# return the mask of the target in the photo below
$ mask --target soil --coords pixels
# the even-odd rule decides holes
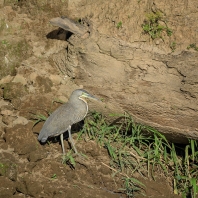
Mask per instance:
[[[0,13],[1,23],[0,31],[1,39],[1,44],[4,51],[1,55],[2,64],[7,67],[13,68],[13,62],[17,63],[14,67],[14,73],[9,70],[1,72],[0,109],[0,198],[15,197],[62,197],[73,198],[77,197],[90,198],[96,197],[105,198],[128,197],[120,190],[123,186],[122,175],[117,174],[113,176],[113,171],[110,167],[110,159],[107,150],[99,146],[96,142],[89,140],[79,140],[76,144],[77,149],[86,155],[87,159],[75,156],[76,164],[75,169],[70,165],[62,163],[61,145],[59,139],[50,141],[50,143],[42,145],[37,141],[38,134],[42,127],[43,121],[35,126],[32,119],[35,115],[42,114],[47,115],[61,104],[52,101],[67,101],[68,97],[73,90],[77,88],[83,88],[83,86],[75,84],[72,78],[64,77],[57,68],[53,60],[53,55],[58,53],[67,47],[67,41],[61,39],[61,31],[59,35],[60,40],[46,38],[49,33],[58,29],[51,26],[48,22],[51,18],[63,15],[69,15],[65,1],[56,1],[56,3],[44,3],[47,1],[20,1],[16,4],[5,1],[1,1]],[[158,198],[161,197],[180,197],[173,194],[173,187],[170,181],[162,176],[156,177],[156,182],[150,178],[143,178],[139,175],[133,175],[146,185],[145,192],[146,197]],[[65,139],[65,146],[68,151],[71,147]],[[136,197],[145,197],[139,194],[135,194]],[[77,135],[73,134],[74,139],[76,140]],[[18,51],[13,54],[13,49]],[[14,46],[23,46],[17,48]],[[22,41],[23,45],[19,45]]]

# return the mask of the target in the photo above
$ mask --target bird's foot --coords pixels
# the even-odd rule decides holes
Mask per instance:
[[[76,152],[78,153],[72,153],[72,151],[71,149],[68,153],[64,154],[63,153],[62,160],[62,164],[68,164],[72,166],[74,168],[75,168],[76,162],[81,164],[85,164],[84,163],[88,157],[84,154],[82,153],[80,153]]]
[[[89,161],[87,160],[88,158],[85,154],[81,153],[76,153],[75,156],[76,156],[75,159],[76,163],[80,164],[86,167],[90,166],[89,165]]]

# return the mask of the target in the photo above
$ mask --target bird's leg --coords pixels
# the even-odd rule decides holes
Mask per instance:
[[[73,149],[74,149],[75,153],[77,154],[78,153],[76,147],[75,147],[73,139],[71,133],[71,126],[68,127],[69,139],[71,144]]]
[[[63,154],[64,155],[65,155],[65,151],[63,139],[63,132],[60,136],[61,143]]]

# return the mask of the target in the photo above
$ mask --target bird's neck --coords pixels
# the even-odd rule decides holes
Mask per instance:
[[[79,97],[79,98],[83,104],[84,105],[86,106],[86,113],[84,117],[87,115],[88,110],[88,106],[87,101],[83,98]]]

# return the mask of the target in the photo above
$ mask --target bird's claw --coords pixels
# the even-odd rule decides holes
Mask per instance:
[[[68,162],[74,166],[75,166],[75,161],[77,160],[80,164],[81,162],[82,161],[86,161],[87,157],[85,154],[77,152],[73,153],[72,154],[72,150],[70,150],[67,154],[63,154],[62,157],[62,164],[68,163]]]

